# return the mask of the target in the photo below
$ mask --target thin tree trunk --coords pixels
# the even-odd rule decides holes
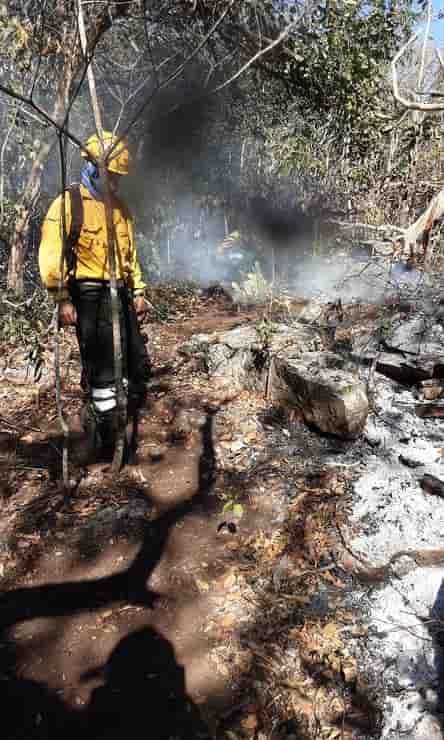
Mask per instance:
[[[102,155],[99,161],[99,169],[101,180],[105,185],[104,202],[105,209],[110,281],[110,290],[113,336],[114,360],[114,372],[117,400],[118,422],[118,428],[112,467],[112,472],[117,474],[122,466],[126,426],[126,398],[122,378],[123,373],[122,352],[119,312],[119,300],[116,281],[115,234],[113,219],[113,208],[112,197],[107,170],[102,121],[95,84],[95,80],[92,66],[89,64],[87,74],[92,108],[97,132],[102,148]],[[85,59],[87,55],[87,41],[81,0],[78,0],[78,15],[80,40]]]
[[[16,224],[12,239],[8,264],[7,283],[7,288],[18,294],[23,293],[24,287],[24,265],[28,243],[31,217],[35,203],[40,191],[42,173],[50,153],[56,142],[56,137],[51,131],[47,138],[40,146],[22,195],[20,214]],[[71,59],[66,58],[64,68],[58,87],[52,115],[55,121],[61,121],[64,115],[73,77],[73,71]]]
[[[62,481],[65,491],[69,489],[69,461],[68,457],[69,437],[69,427],[64,414],[61,393],[60,346],[58,304],[57,302],[54,318],[54,332],[55,350],[54,354],[55,374],[56,401],[58,417],[63,437],[62,462]],[[61,213],[62,221],[62,246],[60,258],[59,270],[58,289],[60,294],[64,285],[64,275],[67,234],[66,225],[66,149],[61,133],[59,133],[59,150],[62,197],[62,209]]]

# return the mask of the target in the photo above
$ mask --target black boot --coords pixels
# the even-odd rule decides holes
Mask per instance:
[[[118,427],[117,410],[118,409],[114,408],[108,411],[97,414],[97,440],[103,455],[108,458],[113,456],[114,450]]]
[[[136,418],[140,410],[143,406],[146,400],[147,393],[146,384],[143,382],[130,382],[128,390],[128,398],[127,413],[129,418]]]

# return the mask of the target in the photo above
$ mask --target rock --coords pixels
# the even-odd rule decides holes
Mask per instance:
[[[376,370],[394,380],[407,384],[429,383],[433,378],[444,377],[444,327],[437,321],[435,313],[430,316],[414,314],[410,316],[398,313],[388,322],[384,323],[381,317],[371,320],[356,321],[349,329],[351,348],[351,357],[356,361],[363,363],[376,362]]]
[[[201,356],[209,374],[233,388],[265,389],[270,360],[277,352],[285,350],[298,353],[320,348],[320,333],[308,325],[297,324],[290,326],[283,324],[261,322],[256,325],[243,326],[221,333],[196,335],[180,347],[180,352],[188,356],[197,354]]]
[[[365,387],[356,375],[348,370],[344,370],[344,360],[339,356],[329,352],[306,352],[301,356],[293,356],[281,351],[273,360],[273,366],[270,381],[270,397],[280,404],[289,404],[300,409],[306,422],[315,426],[323,432],[332,434],[345,438],[354,438],[362,432],[367,419],[369,407]]]
[[[427,493],[438,496],[444,499],[444,482],[434,476],[429,474],[425,474],[420,482],[421,488]]]
[[[423,404],[419,404],[415,406],[415,413],[418,417],[423,418],[444,418],[444,404],[425,403]]]
[[[418,355],[441,355],[444,361],[443,345],[444,347],[444,328],[434,317],[423,314],[414,314],[407,317],[403,314],[397,314],[392,319],[390,328],[385,333],[384,338],[384,342],[387,348],[392,349],[405,354]]]
[[[423,399],[429,401],[433,401],[438,399],[442,397],[444,390],[444,386],[442,382],[435,379],[430,380],[425,380],[420,383],[420,394]]]
[[[377,356],[376,369],[377,371],[398,382],[412,385],[431,378],[435,376],[442,364],[442,358],[434,356],[426,356],[416,357],[410,356],[407,358],[403,355],[398,353],[383,352]]]
[[[399,456],[399,460],[406,465],[413,468],[434,463],[440,460],[440,451],[431,445],[426,443],[421,440],[416,440],[415,442],[406,446],[405,450],[402,451]]]
[[[204,354],[207,369],[210,375],[228,380],[234,385],[254,388],[260,383],[261,371],[264,365],[257,361],[260,356],[261,339],[254,326],[245,326],[224,333],[218,336],[218,341],[207,345]]]
[[[392,319],[390,327],[384,331],[383,342],[388,351],[377,358],[377,370],[400,382],[412,384],[422,382],[441,375],[444,368],[444,328],[434,317],[421,314],[416,314],[406,317],[402,314],[396,314]]]
[[[213,341],[213,342],[217,341],[217,335],[201,334],[195,334],[190,339],[185,342],[178,348],[178,352],[186,356],[192,356],[197,354],[204,355],[209,344]]]

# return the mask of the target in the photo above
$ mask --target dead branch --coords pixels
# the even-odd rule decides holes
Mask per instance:
[[[94,116],[97,134],[101,144],[102,155],[99,160],[99,170],[102,181],[105,185],[104,202],[106,220],[111,306],[113,336],[114,374],[117,399],[118,427],[112,466],[112,473],[118,473],[122,467],[124,448],[124,440],[126,425],[126,398],[123,386],[122,344],[120,326],[119,298],[117,290],[116,275],[115,236],[113,217],[113,205],[107,167],[107,158],[109,154],[105,148],[102,121],[92,66],[88,64],[88,80],[91,103]],[[82,1],[78,0],[78,19],[80,38],[83,53],[86,60],[87,50],[87,40],[82,5]]]
[[[296,25],[298,21],[295,21],[289,25],[273,40],[265,47],[258,50],[245,64],[241,66],[237,72],[233,74],[230,78],[214,88],[210,90],[207,94],[210,94],[218,92],[234,82],[237,79],[253,64],[261,57],[268,53],[277,46],[288,36],[290,32]]]
[[[207,44],[210,39],[214,34],[229,12],[234,4],[235,0],[231,0],[225,9],[197,46],[174,71],[163,80],[147,97],[139,107],[134,115],[120,136],[108,151],[108,157],[111,157],[115,149],[123,138],[127,137],[128,134],[155,96],[159,92],[180,76],[184,70],[197,55]]]
[[[415,249],[418,242],[422,243],[423,257],[426,258],[427,254],[431,231],[434,224],[444,215],[444,189],[441,189],[434,197],[429,205],[426,209],[411,226],[406,229],[404,235],[405,248],[409,250],[411,256],[415,257]]]
[[[64,415],[61,394],[60,353],[58,304],[56,304],[54,319],[54,328],[55,350],[54,354],[55,374],[55,382],[57,414],[63,437],[62,466],[62,480],[64,489],[68,491],[69,485],[68,450],[69,438],[69,428]],[[64,280],[65,260],[67,236],[66,223],[66,185],[65,154],[64,143],[62,133],[59,136],[59,149],[61,180],[62,194],[62,246],[60,259],[58,285],[59,295],[60,295],[64,286]]]

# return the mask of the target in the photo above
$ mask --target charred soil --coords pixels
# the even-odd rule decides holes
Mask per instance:
[[[0,564],[3,586],[0,602],[0,676],[2,680],[2,735],[5,739],[50,740],[57,737],[120,738],[145,734],[152,738],[335,738],[370,737],[377,733],[379,714],[343,638],[347,631],[356,629],[354,613],[344,606],[351,578],[335,561],[337,538],[335,519],[339,500],[347,494],[349,481],[344,467],[322,464],[323,455],[338,456],[345,444],[317,435],[298,420],[283,418],[260,393],[213,386],[199,357],[183,357],[176,349],[193,334],[222,331],[263,318],[260,309],[238,310],[224,294],[184,292],[175,296],[173,310],[170,292],[160,290],[152,296],[154,305],[165,307],[144,326],[154,369],[146,404],[139,415],[135,458],[112,480],[105,462],[84,460],[85,441],[78,418],[82,402],[77,351],[72,333],[66,332],[63,339],[64,370],[63,399],[71,430],[71,491],[65,494],[60,487],[60,440],[50,373],[37,385],[18,371],[0,383],[2,517],[0,525]]]

